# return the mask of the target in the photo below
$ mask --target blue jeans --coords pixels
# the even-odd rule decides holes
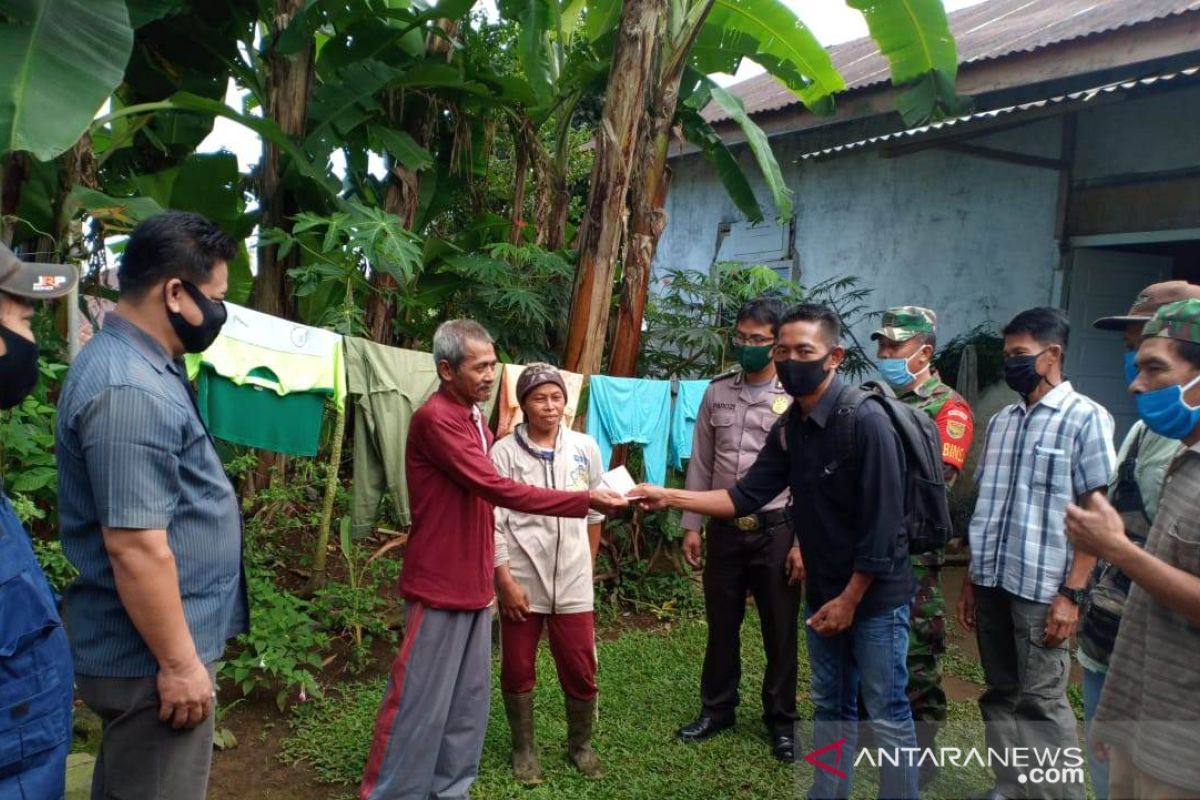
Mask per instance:
[[[837,766],[845,778],[818,767],[808,796],[810,800],[848,797],[851,789],[857,737],[858,698],[860,694],[872,725],[877,748],[889,752],[917,746],[910,705],[906,693],[908,678],[906,663],[910,625],[910,611],[907,603],[891,611],[855,620],[849,630],[831,637],[823,637],[806,628],[812,676],[811,695],[815,707],[814,750],[846,738]],[[881,761],[879,797],[894,800],[918,798],[918,768],[902,760],[898,766]],[[808,617],[817,610],[809,607]],[[829,764],[829,758],[819,758]]]
[[[1101,693],[1105,682],[1106,673],[1093,671],[1084,667],[1082,684],[1085,721],[1085,739],[1088,749],[1088,763],[1096,800],[1108,800],[1109,762],[1099,761],[1091,748],[1091,723],[1099,705]]]

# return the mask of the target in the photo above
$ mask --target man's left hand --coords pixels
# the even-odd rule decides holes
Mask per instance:
[[[1043,644],[1048,647],[1056,647],[1068,639],[1074,631],[1079,615],[1079,607],[1068,598],[1063,596],[1058,596],[1051,603],[1047,615]]]
[[[839,595],[825,604],[807,620],[806,624],[822,637],[830,637],[849,629],[853,622],[856,609],[856,605],[846,598]]]
[[[1083,507],[1073,503],[1068,505],[1066,513],[1066,533],[1073,545],[1078,549],[1117,565],[1124,550],[1132,545],[1125,532],[1125,527],[1120,515],[1103,494],[1096,492],[1088,496]]]

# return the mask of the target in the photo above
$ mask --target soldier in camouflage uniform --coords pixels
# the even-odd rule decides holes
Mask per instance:
[[[941,380],[932,364],[936,341],[936,314],[931,310],[915,306],[900,306],[885,311],[881,328],[871,335],[877,343],[880,372],[902,401],[930,415],[940,432],[946,485],[951,486],[963,467],[973,437],[973,416],[970,407],[960,395]],[[911,607],[912,622],[907,663],[909,675],[908,694],[917,728],[919,746],[930,747],[947,716],[947,699],[942,684],[941,656],[945,648],[945,601],[940,578],[944,550],[910,557],[917,587]],[[925,787],[935,774],[928,759],[921,775],[921,785]]]

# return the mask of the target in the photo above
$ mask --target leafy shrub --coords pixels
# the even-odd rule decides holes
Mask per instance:
[[[52,362],[43,358],[38,362],[42,377],[34,392],[15,408],[0,413],[0,473],[23,522],[46,518],[45,510],[56,508],[57,492],[57,468],[54,451],[57,408],[50,398],[60,384],[67,368],[65,364]],[[28,503],[18,503],[21,498],[27,499]]]
[[[330,639],[312,616],[312,607],[309,602],[278,587],[271,572],[261,569],[248,570],[248,590],[252,619],[250,631],[238,637],[234,646],[235,656],[221,664],[220,677],[234,683],[247,695],[260,688],[275,691],[276,704],[283,710],[291,693],[303,702],[308,696],[319,697],[321,692],[317,676],[330,645]]]

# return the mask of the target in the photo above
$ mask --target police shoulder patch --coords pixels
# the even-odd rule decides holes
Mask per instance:
[[[782,414],[791,406],[788,398],[784,396],[777,396],[773,402],[772,406],[772,410],[777,416]]]

